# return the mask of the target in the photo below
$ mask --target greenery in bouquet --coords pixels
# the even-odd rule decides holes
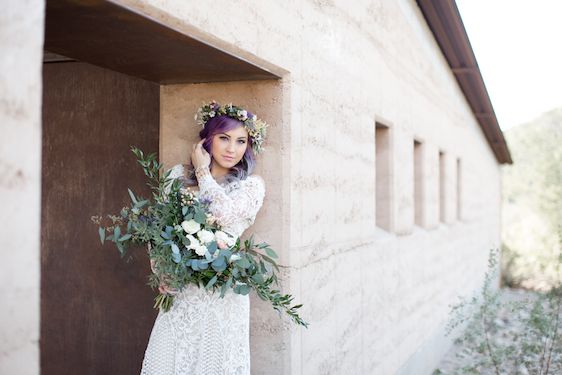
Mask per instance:
[[[307,327],[308,323],[301,319],[297,311],[302,305],[291,305],[293,297],[273,288],[278,284],[276,254],[266,242],[255,244],[253,238],[243,241],[223,231],[216,219],[209,211],[209,202],[199,198],[188,188],[183,188],[179,180],[170,178],[170,170],[161,174],[162,165],[157,161],[155,154],[146,155],[134,146],[132,150],[148,179],[148,184],[152,191],[152,198],[138,197],[129,189],[131,204],[123,208],[118,215],[93,216],[92,221],[99,226],[99,235],[101,242],[112,241],[123,257],[131,246],[147,245],[152,272],[149,278],[149,285],[160,290],[153,307],[168,311],[172,305],[174,298],[186,285],[193,284],[219,294],[222,298],[229,288],[236,294],[246,295],[253,289],[262,300],[270,302],[276,311],[287,313],[296,324]]]

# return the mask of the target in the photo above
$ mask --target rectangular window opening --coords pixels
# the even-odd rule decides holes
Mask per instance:
[[[390,130],[388,126],[381,124],[377,122],[375,132],[375,145],[376,171],[375,175],[376,179],[376,197],[375,201],[376,207],[376,225],[381,228],[391,232],[391,162],[390,139]]]
[[[444,152],[440,151],[439,154],[439,216],[441,222],[445,222],[446,216],[446,175],[445,156]]]
[[[423,149],[421,141],[414,140],[414,177],[413,175],[414,183],[414,214],[415,224],[419,226],[423,226],[424,205],[423,202],[423,181],[424,177],[423,164],[423,158],[422,153]]]
[[[460,158],[457,158],[456,169],[456,173],[457,197],[457,205],[456,210],[457,220],[462,220],[462,175],[461,162]]]

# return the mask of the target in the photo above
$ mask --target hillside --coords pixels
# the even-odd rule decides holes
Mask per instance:
[[[562,107],[548,112],[531,122],[520,125],[504,132],[514,161],[514,165],[503,167],[503,223],[502,238],[504,246],[504,279],[508,284],[537,289],[546,289],[557,280],[557,260],[560,248],[558,233],[562,215]]]

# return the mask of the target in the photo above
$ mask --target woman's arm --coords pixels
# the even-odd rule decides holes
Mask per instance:
[[[196,174],[199,185],[200,193],[200,197],[206,198],[211,201],[209,207],[212,213],[217,219],[218,223],[222,226],[228,226],[241,219],[248,219],[253,220],[262,205],[265,194],[265,185],[263,179],[258,176],[250,176],[245,180],[241,181],[241,187],[239,192],[230,196],[226,193],[225,189],[218,184],[212,176],[208,167],[201,167],[196,169]]]

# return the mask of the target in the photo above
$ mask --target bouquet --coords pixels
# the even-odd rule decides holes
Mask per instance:
[[[261,299],[270,302],[276,311],[287,313],[296,324],[307,327],[308,323],[300,318],[297,311],[303,304],[290,306],[294,297],[274,289],[273,285],[278,285],[276,253],[266,242],[255,244],[253,238],[243,241],[230,235],[223,230],[209,211],[209,202],[199,199],[191,190],[182,188],[180,181],[169,177],[171,170],[161,174],[162,165],[157,161],[155,154],[145,155],[139,148],[131,147],[148,180],[148,184],[152,191],[152,198],[138,197],[128,188],[131,204],[121,209],[119,215],[93,216],[92,221],[99,226],[99,235],[102,245],[106,241],[112,241],[123,257],[131,245],[147,245],[152,273],[149,277],[149,285],[160,290],[153,307],[168,311],[173,303],[174,296],[190,283],[217,293],[222,297],[229,288],[235,293],[245,295],[254,290]]]

